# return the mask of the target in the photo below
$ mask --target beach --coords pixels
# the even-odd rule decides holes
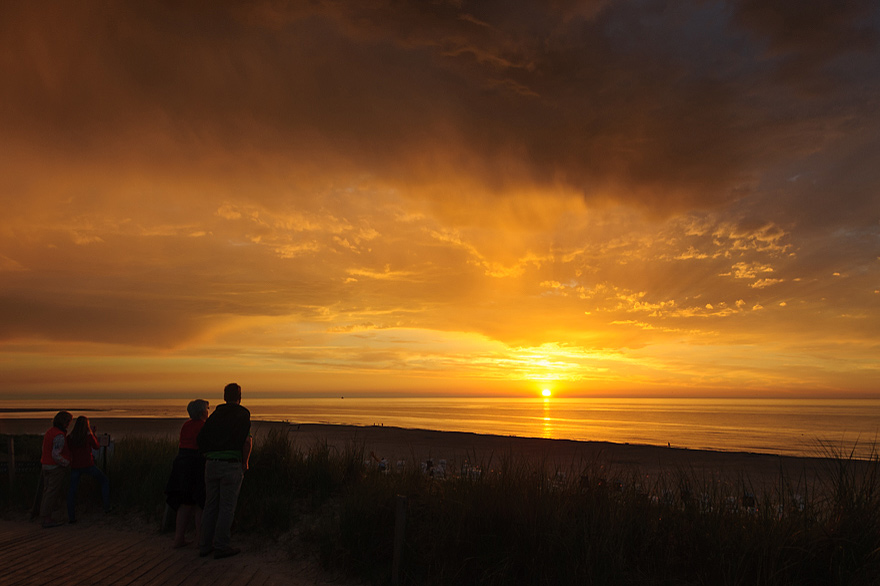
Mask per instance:
[[[778,487],[781,481],[796,488],[816,487],[835,464],[832,459],[820,457],[800,457],[765,454],[688,449],[684,448],[594,441],[576,441],[402,428],[390,426],[363,426],[254,421],[251,429],[257,445],[273,428],[288,433],[294,447],[304,452],[321,445],[340,451],[352,446],[363,447],[365,460],[375,463],[384,459],[391,470],[420,465],[430,460],[436,468],[444,461],[448,474],[457,474],[466,469],[488,472],[506,465],[542,467],[547,474],[571,474],[586,470],[615,479],[637,481],[647,485],[659,477],[677,480],[682,473],[698,483],[717,482],[727,485],[738,485],[758,491]],[[106,433],[115,441],[128,436],[138,436],[175,439],[185,419],[167,418],[111,418],[91,417],[99,435]],[[0,434],[42,434],[51,423],[49,419],[0,419]],[[855,467],[867,466],[865,461],[852,462]]]
[[[786,575],[767,584],[798,583],[819,571],[821,583],[876,584],[876,557],[857,553],[877,550],[875,483],[878,461],[789,456],[596,441],[578,441],[415,429],[381,425],[362,426],[259,421],[251,422],[255,445],[251,469],[244,476],[240,533],[248,552],[271,551],[273,557],[290,556],[308,576],[364,576],[363,572],[384,575],[391,571],[391,546],[399,519],[407,519],[404,568],[412,583],[424,583],[438,572],[462,572],[476,564],[475,577],[509,566],[506,552],[499,562],[494,551],[527,551],[515,575],[556,573],[550,581],[529,583],[587,583],[597,571],[608,584],[607,576],[658,575],[668,581],[667,572],[705,576],[687,583],[722,583],[728,562],[746,570],[754,584],[763,570],[783,558]],[[90,421],[114,442],[106,468],[125,512],[152,510],[152,523],[161,518],[164,501],[162,489],[182,418],[94,418]],[[46,418],[0,420],[0,434],[40,434],[50,425]],[[872,577],[867,581],[830,581],[839,571],[832,556],[836,551],[856,552],[845,572]],[[303,457],[279,458],[281,445],[269,437],[281,432]],[[169,552],[167,560],[145,572],[191,572],[185,562],[173,567]],[[134,438],[157,438],[169,443],[160,446]],[[476,578],[439,583],[485,583]],[[329,553],[319,553],[314,544],[329,544]],[[387,477],[378,473],[381,459],[386,461]],[[512,572],[496,583],[515,583]],[[803,570],[815,558],[817,569]],[[314,554],[326,565],[317,567]]]

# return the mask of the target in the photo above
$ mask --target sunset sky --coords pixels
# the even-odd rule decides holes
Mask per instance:
[[[880,4],[874,0],[749,0],[725,2],[380,0],[257,2],[3,2],[0,10],[0,398],[215,390],[234,379],[252,394],[537,394],[549,387],[556,396],[880,396]]]

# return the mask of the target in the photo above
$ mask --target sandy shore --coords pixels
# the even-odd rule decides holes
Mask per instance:
[[[377,426],[362,427],[345,425],[293,424],[279,422],[253,421],[253,432],[256,443],[273,428],[286,430],[298,448],[305,451],[319,444],[341,451],[350,445],[364,446],[365,455],[387,460],[393,470],[401,461],[403,466],[418,466],[429,458],[437,465],[445,459],[448,472],[456,472],[467,466],[476,466],[485,471],[499,468],[503,463],[543,465],[550,474],[557,470],[566,473],[587,469],[601,471],[610,478],[632,479],[637,474],[647,484],[658,474],[677,479],[681,471],[698,481],[716,480],[726,483],[751,485],[756,491],[779,484],[780,477],[793,486],[816,486],[834,464],[829,459],[683,449],[655,446],[485,435],[472,433],[448,432]],[[99,433],[108,433],[114,439],[130,436],[142,436],[176,438],[184,419],[135,418],[128,419],[92,417],[91,421]],[[51,423],[48,419],[0,419],[0,434],[43,433]]]

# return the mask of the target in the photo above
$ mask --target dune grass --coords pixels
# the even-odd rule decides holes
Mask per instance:
[[[828,453],[828,467],[819,483],[811,485],[802,479],[781,477],[775,485],[756,492],[745,476],[735,484],[720,484],[684,470],[647,480],[636,471],[609,472],[596,463],[582,462],[562,470],[508,456],[447,473],[444,477],[425,475],[416,461],[407,464],[402,471],[381,471],[365,464],[364,446],[353,443],[338,451],[324,443],[299,447],[285,431],[275,429],[255,441],[255,450],[241,492],[234,531],[270,541],[284,538],[293,555],[312,556],[328,567],[374,584],[390,583],[397,505],[405,499],[405,533],[400,568],[401,584],[525,584],[768,585],[875,585],[880,583],[880,463],[875,455],[868,461],[854,459],[853,453]],[[118,442],[108,468],[114,502],[121,514],[136,514],[158,523],[164,508],[164,487],[176,449],[172,440],[131,439]]]
[[[12,510],[31,510],[34,502],[34,496],[40,475],[39,461],[42,443],[42,436],[33,434],[12,436],[2,434],[0,438],[0,451],[3,455],[3,461],[8,464],[8,449],[10,436],[13,440],[15,457],[19,462],[30,461],[28,469],[15,471],[13,483],[8,476],[8,470],[0,480],[0,512],[6,513]]]

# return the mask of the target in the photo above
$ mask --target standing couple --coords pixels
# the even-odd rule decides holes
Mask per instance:
[[[215,559],[236,555],[241,550],[231,546],[231,527],[244,473],[247,469],[252,446],[252,437],[250,433],[250,412],[241,405],[241,386],[231,382],[224,389],[224,404],[219,405],[208,417],[208,402],[203,400],[192,401],[187,408],[190,418],[181,429],[179,449],[166,490],[169,505],[177,510],[177,521],[174,547],[182,547],[187,544],[184,538],[189,520],[195,515],[198,540],[199,555],[203,557],[213,553]]]
[[[68,428],[73,420],[72,414],[67,411],[60,411],[54,416],[52,427],[44,434],[40,459],[42,491],[40,498],[40,512],[43,528],[51,528],[64,524],[57,517],[56,513],[61,510],[61,503],[66,475],[66,470],[70,468],[70,484],[67,495],[68,523],[76,523],[75,507],[78,488],[83,474],[93,477],[100,485],[104,512],[110,511],[109,494],[109,481],[106,475],[96,466],[93,451],[99,448],[99,443],[94,434],[94,430],[86,416],[79,416],[74,424],[72,431],[67,435]]]

